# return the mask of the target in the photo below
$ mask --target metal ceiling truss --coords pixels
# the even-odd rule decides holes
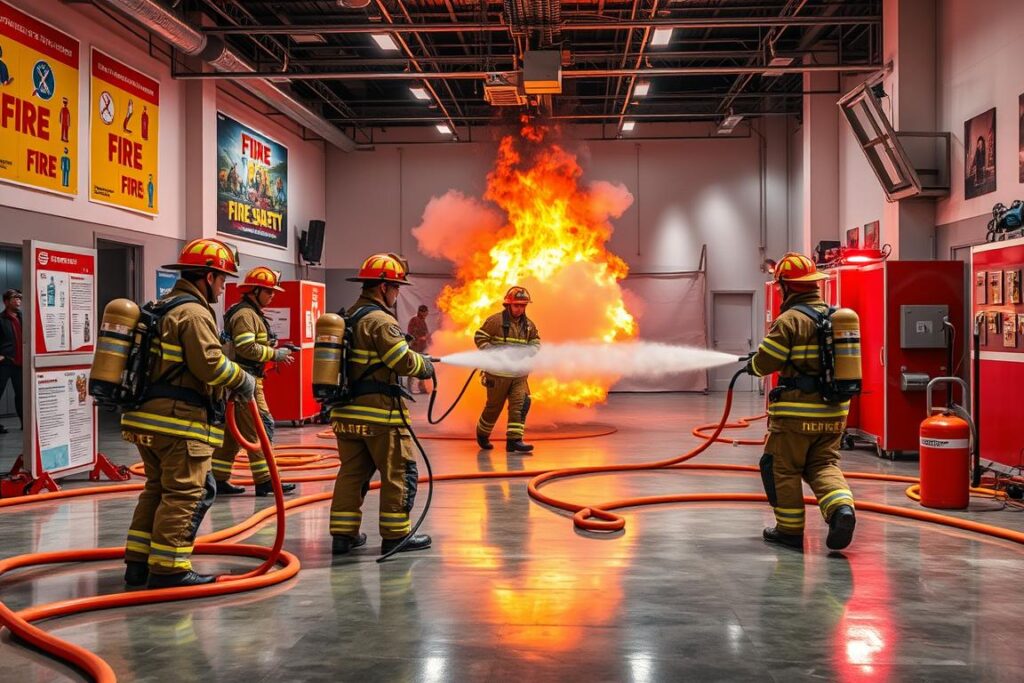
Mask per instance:
[[[181,0],[175,11],[207,15],[203,33],[221,37],[253,60],[255,73],[175,73],[178,78],[273,79],[291,84],[292,91],[319,106],[325,118],[367,140],[369,127],[444,124],[454,133],[509,113],[484,101],[484,83],[489,73],[517,73],[528,50],[560,50],[562,58],[562,94],[521,98],[527,110],[562,121],[596,122],[620,132],[625,121],[720,120],[730,113],[753,117],[799,113],[804,92],[801,74],[811,71],[870,73],[881,69],[881,0],[585,0],[564,4],[559,0],[372,0],[364,9],[351,8],[361,0]],[[388,35],[396,50],[383,50],[372,36]],[[653,37],[672,33],[667,45],[653,45]]]

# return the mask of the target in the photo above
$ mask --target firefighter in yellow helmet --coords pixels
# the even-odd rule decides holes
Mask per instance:
[[[523,442],[525,422],[531,403],[528,377],[490,371],[481,375],[481,380],[487,391],[487,401],[476,426],[476,439],[480,448],[486,450],[494,448],[489,438],[503,407],[507,404],[506,451],[512,453],[530,453],[534,447]],[[526,347],[536,351],[540,346],[540,337],[536,326],[526,315],[526,306],[532,302],[529,292],[524,287],[512,286],[503,299],[503,311],[490,316],[475,334],[474,340],[477,347],[483,349],[511,346]]]
[[[821,369],[819,356],[817,323],[812,312],[825,313],[828,309],[821,296],[818,283],[828,277],[817,270],[812,260],[800,254],[788,253],[776,265],[773,276],[784,296],[781,313],[747,365],[748,373],[760,377],[779,372],[779,386],[769,394],[769,434],[760,466],[764,487],[776,518],[776,526],[763,530],[764,541],[802,549],[805,520],[802,480],[807,482],[816,496],[821,513],[829,527],[826,545],[831,550],[841,550],[851,543],[855,526],[854,499],[839,466],[839,448],[849,408],[849,401],[831,405],[823,400],[817,382]]]
[[[386,555],[411,534],[410,512],[416,496],[418,474],[407,424],[410,419],[399,377],[408,376],[424,379],[432,377],[435,372],[429,358],[411,350],[392,312],[401,286],[409,285],[405,260],[394,254],[375,254],[365,260],[357,276],[349,280],[362,283],[361,295],[345,314],[353,334],[346,371],[350,382],[351,401],[334,408],[331,413],[332,428],[337,438],[340,467],[333,494],[330,519],[333,555],[343,555],[367,542],[366,534],[360,532],[361,506],[375,471],[380,471],[379,531],[382,538],[381,553]],[[403,548],[403,552],[430,548],[432,538],[425,534],[415,534]]]
[[[241,300],[224,313],[224,337],[231,342],[228,348],[232,350],[229,356],[254,378],[256,383],[255,398],[265,430],[272,440],[274,432],[274,420],[267,404],[263,388],[266,362],[290,364],[294,361],[289,348],[275,348],[276,339],[272,335],[269,324],[262,312],[270,304],[276,293],[284,291],[280,284],[281,274],[265,266],[258,266],[248,272],[238,289],[243,292]],[[212,458],[212,468],[218,495],[236,495],[246,492],[243,487],[231,484],[229,480],[239,447],[230,431],[226,431],[223,444],[214,451]],[[255,486],[255,495],[263,497],[273,494],[268,465],[261,449],[248,451],[249,465]],[[235,413],[241,435],[254,444],[259,442],[255,425],[249,412],[240,410]],[[297,487],[294,483],[282,483],[283,493],[290,493]]]
[[[212,239],[196,239],[185,245],[176,263],[164,267],[182,272],[172,290],[155,304],[159,316],[159,339],[151,350],[157,357],[150,371],[146,400],[136,409],[122,414],[122,438],[137,445],[145,470],[146,482],[133,516],[127,536],[125,582],[131,586],[147,584],[151,589],[212,583],[214,577],[195,574],[190,563],[196,531],[215,496],[215,484],[211,472],[211,452],[223,442],[223,399],[228,391],[241,401],[252,400],[256,381],[223,353],[211,304],[218,302],[227,276],[237,276],[237,255],[222,242]]]

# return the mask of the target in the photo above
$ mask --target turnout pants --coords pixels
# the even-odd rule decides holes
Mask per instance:
[[[213,451],[212,462],[213,477],[218,481],[227,481],[231,475],[234,462],[239,452],[240,445],[235,440],[229,429],[225,427],[223,445]],[[263,483],[270,480],[269,468],[261,449],[247,451],[250,470],[255,484]],[[256,378],[255,398],[263,424],[269,438],[274,437],[274,421],[265,398],[262,378]],[[243,437],[253,443],[259,443],[256,427],[247,408],[238,405],[235,414],[239,429]]]
[[[127,536],[125,560],[148,562],[151,572],[157,574],[173,574],[191,570],[190,560],[198,527],[214,499],[216,490],[210,471],[211,447],[201,442],[166,436],[126,433],[123,438],[136,444],[145,468],[146,482],[137,504]]]
[[[487,374],[481,379],[487,391],[487,400],[477,425],[477,432],[489,437],[501,412],[507,401],[507,421],[506,438],[510,440],[518,440],[523,438],[526,418],[530,403],[528,379],[524,377],[509,378]]]
[[[787,420],[774,420],[760,465],[764,487],[776,518],[776,525],[779,531],[790,534],[803,534],[805,522],[802,482],[806,481],[813,491],[823,518],[827,522],[836,508],[842,505],[854,506],[853,496],[839,466],[840,457],[839,448],[845,422],[828,423],[827,431],[820,430],[807,432],[804,421],[798,420],[796,425],[789,425]]]
[[[334,422],[332,426],[337,439],[340,468],[335,484],[331,508],[330,534],[354,537],[358,535],[362,519],[361,507],[375,471],[379,470],[381,474],[379,530],[383,539],[399,539],[411,532],[410,512],[413,506],[417,489],[418,470],[413,454],[411,437],[404,428],[382,425]]]

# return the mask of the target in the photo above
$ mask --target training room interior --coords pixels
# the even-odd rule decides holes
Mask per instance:
[[[1024,4],[1015,0],[510,0],[0,0],[0,291],[11,292],[0,315],[0,371],[0,681],[778,681],[1022,681],[1024,436],[1019,388],[1024,380],[1024,74],[1017,49]],[[126,535],[151,462],[140,459],[145,440],[93,389],[118,311],[171,295],[194,240],[220,240],[238,268],[211,309],[216,330],[245,292],[245,274],[262,265],[281,285],[261,318],[289,358],[267,363],[262,384],[274,429],[254,428],[272,476],[263,496],[244,447],[229,477],[244,493],[217,496],[197,529],[191,568],[218,580],[196,587],[125,586]],[[434,377],[401,379],[409,420],[389,427],[414,461],[403,474],[412,532],[431,535],[430,547],[386,555],[379,472],[361,493],[363,545],[339,552],[332,504],[342,436],[317,399],[327,368],[328,326],[377,281],[366,273],[385,261],[403,281],[394,308],[375,311],[401,337],[425,305],[429,343],[410,333],[400,350],[418,370],[432,358]],[[484,449],[481,412],[506,373],[530,380],[518,424],[502,410]],[[508,319],[517,324],[514,286],[527,289],[525,315],[540,337],[525,355],[509,345]],[[821,447],[846,480],[825,492],[812,457]],[[504,320],[504,346],[476,351],[484,320]],[[259,413],[233,393],[223,431]],[[232,358],[227,334],[203,352]],[[793,301],[821,302],[817,318]]]

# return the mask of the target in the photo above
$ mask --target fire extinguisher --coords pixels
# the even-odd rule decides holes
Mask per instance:
[[[962,399],[966,401],[967,391],[966,383],[958,377],[938,377],[930,380],[926,390],[926,404],[929,416],[921,423],[919,436],[920,456],[920,501],[923,506],[942,509],[966,509],[968,505],[973,468],[972,449],[976,444],[974,425],[970,414],[961,406],[952,401],[952,384],[960,385],[962,392]],[[950,399],[945,407],[932,407],[932,390],[936,384],[949,384]]]

